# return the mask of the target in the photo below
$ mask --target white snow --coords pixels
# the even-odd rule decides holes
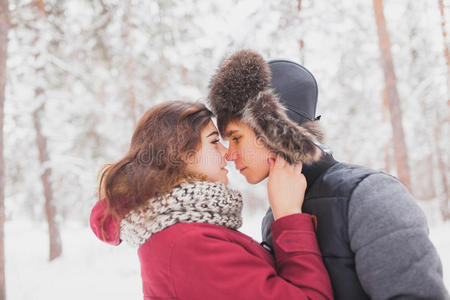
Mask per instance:
[[[48,262],[48,240],[45,227],[27,222],[6,222],[6,279],[7,299],[24,300],[43,300],[62,299],[69,300],[92,299],[142,299],[141,282],[139,274],[139,263],[135,249],[126,246],[114,247],[100,242],[93,234],[88,227],[74,224],[69,225],[62,231],[63,247],[63,255],[52,262]]]
[[[430,232],[430,236],[432,241],[437,249],[441,259],[443,267],[443,271],[444,279],[447,289],[450,290],[450,221],[445,223],[441,224],[431,228]]]
[[[77,224],[67,224],[62,232],[63,244],[63,256],[52,262],[48,262],[48,242],[46,230],[44,226],[26,221],[11,221],[6,223],[6,265],[7,299],[22,300],[44,300],[63,299],[67,300],[96,299],[120,300],[127,299],[142,299],[142,287],[136,250],[125,245],[116,247],[105,244],[96,239],[88,227]],[[450,222],[434,226],[431,230],[431,237],[439,252],[444,268],[444,277],[448,290],[450,286]],[[257,240],[260,241],[259,223],[264,211],[260,209],[258,213],[246,218],[242,231],[249,234]]]

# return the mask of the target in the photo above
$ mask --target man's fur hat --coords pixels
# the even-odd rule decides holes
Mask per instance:
[[[238,120],[250,126],[268,149],[275,153],[282,155],[288,162],[293,163],[303,162],[309,164],[320,159],[321,155],[320,143],[322,135],[315,121],[311,121],[298,124],[289,119],[286,113],[286,109],[280,101],[279,97],[271,87],[271,70],[268,64],[261,55],[251,50],[240,50],[224,60],[211,81],[208,100],[213,111],[217,118],[219,130],[223,136],[227,124],[231,121]]]

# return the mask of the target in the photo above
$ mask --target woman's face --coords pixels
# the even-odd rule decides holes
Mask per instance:
[[[193,157],[189,158],[187,162],[187,170],[192,173],[206,176],[208,181],[216,182],[220,182],[224,184],[228,184],[227,174],[229,170],[225,169],[226,163],[225,157],[227,150],[220,142],[218,130],[210,120],[208,124],[201,132],[201,143],[200,147]]]

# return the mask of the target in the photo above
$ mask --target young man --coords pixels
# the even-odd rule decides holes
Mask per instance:
[[[302,210],[317,217],[317,234],[324,261],[331,278],[336,299],[450,299],[442,278],[442,266],[438,255],[428,236],[428,229],[425,216],[403,184],[388,174],[358,166],[337,162],[322,144],[322,137],[315,114],[317,99],[317,84],[311,73],[301,66],[291,61],[278,60],[267,63],[259,54],[248,50],[242,50],[225,59],[211,83],[209,99],[211,107],[216,115],[219,129],[224,138],[229,140],[228,159],[235,162],[236,167],[246,178],[249,183],[255,184],[269,176],[269,162],[277,153],[290,163],[303,162],[303,171],[308,185]],[[273,217],[270,210],[263,221],[262,227],[264,243],[272,245],[270,227]]]

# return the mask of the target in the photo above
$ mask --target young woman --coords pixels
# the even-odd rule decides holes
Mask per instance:
[[[94,232],[101,240],[116,245],[123,240],[139,248],[138,253],[141,265],[144,299],[190,299],[199,300],[242,299],[249,300],[278,299],[333,299],[332,289],[318,246],[311,216],[300,212],[307,181],[301,173],[301,165],[290,165],[280,158],[274,158],[270,152],[266,153],[270,163],[269,190],[269,200],[276,219],[272,226],[274,246],[274,256],[251,238],[237,231],[241,224],[242,199],[240,193],[227,187],[226,148],[220,143],[218,131],[211,120],[212,113],[201,104],[184,102],[169,102],[150,109],[140,120],[133,135],[130,148],[125,157],[118,162],[107,166],[102,174],[99,191],[102,198],[91,211],[91,226]]]

